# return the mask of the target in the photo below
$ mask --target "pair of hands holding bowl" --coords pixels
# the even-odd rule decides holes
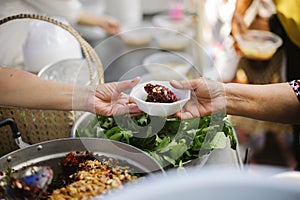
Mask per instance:
[[[140,78],[138,77],[131,81],[123,81],[116,83],[105,84],[104,90],[96,89],[95,97],[96,97],[95,109],[97,114],[113,115],[130,114],[138,114],[144,112],[150,115],[157,116],[163,116],[165,117],[173,115],[182,119],[188,119],[208,115],[215,111],[223,109],[225,104],[225,100],[223,91],[222,84],[214,81],[207,80],[202,78],[190,80],[178,81],[152,81],[144,83],[139,83]],[[164,86],[173,92],[178,99],[178,101],[171,103],[161,103],[145,102],[147,94],[143,87],[148,83],[157,84]],[[132,88],[131,93],[128,95],[122,92],[131,88]],[[110,97],[104,98],[105,95],[108,96],[107,94],[111,94]],[[106,99],[106,102],[101,101],[98,99]],[[112,87],[106,87],[110,85]]]

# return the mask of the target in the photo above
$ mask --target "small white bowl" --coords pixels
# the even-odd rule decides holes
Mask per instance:
[[[190,98],[191,91],[189,90],[181,90],[173,88],[168,81],[149,81],[151,82],[147,82],[139,84],[132,89],[130,95],[132,97],[139,108],[139,109],[148,114],[152,116],[162,116],[164,117],[172,115],[181,110],[182,108]],[[154,85],[157,84],[162,85],[168,88],[172,91],[173,91],[176,96],[179,100],[177,102],[169,103],[160,103],[146,102],[145,100],[147,96],[147,92],[144,90],[144,86],[148,83],[150,83]]]
[[[157,30],[154,36],[155,40],[160,48],[164,50],[177,51],[184,51],[190,43],[192,39],[193,35],[193,31],[188,29],[183,32],[175,31],[171,29],[157,29]]]
[[[123,27],[123,31],[120,34],[121,39],[129,46],[139,46],[148,45],[152,40],[153,34],[153,30],[145,25],[137,27]]]
[[[145,58],[143,62],[144,68],[154,77],[158,80],[180,80],[185,79],[188,73],[191,69],[193,65],[193,61],[192,57],[188,54],[181,52],[182,53],[168,52],[159,52],[150,55]]]
[[[277,35],[271,32],[267,31],[254,30],[250,30],[244,35],[239,35],[237,36],[237,40],[239,47],[245,56],[246,57],[251,59],[262,60],[266,60],[271,58],[277,50],[282,44],[282,39]]]

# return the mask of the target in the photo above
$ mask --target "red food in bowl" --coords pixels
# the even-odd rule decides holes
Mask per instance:
[[[158,84],[154,85],[150,83],[149,83],[144,86],[145,91],[148,93],[146,100],[146,102],[150,102],[165,103],[172,103],[178,101],[178,99],[174,93],[168,88],[164,86]]]

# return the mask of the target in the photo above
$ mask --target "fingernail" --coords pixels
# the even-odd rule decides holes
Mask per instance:
[[[179,81],[175,80],[171,80],[172,83],[176,85],[179,85]]]

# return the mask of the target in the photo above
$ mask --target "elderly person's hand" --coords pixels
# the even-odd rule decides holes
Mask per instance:
[[[224,89],[222,83],[204,79],[200,78],[196,79],[184,81],[171,81],[170,83],[174,88],[181,89],[190,89],[192,92],[191,98],[180,112],[176,113],[176,116],[182,119],[188,119],[198,117],[206,116],[211,114],[215,112],[218,112],[226,108],[225,95]]]
[[[187,119],[209,115],[216,113],[224,113],[232,115],[241,116],[261,120],[293,124],[299,124],[300,122],[299,114],[300,110],[299,86],[300,80],[295,80],[291,82],[286,82],[271,84],[248,84],[228,83],[224,83],[216,81],[201,78],[185,81],[172,81],[170,82],[172,86],[178,89],[188,89],[192,90],[192,96],[191,98],[184,107],[181,112],[176,113],[177,116],[182,119]]]

